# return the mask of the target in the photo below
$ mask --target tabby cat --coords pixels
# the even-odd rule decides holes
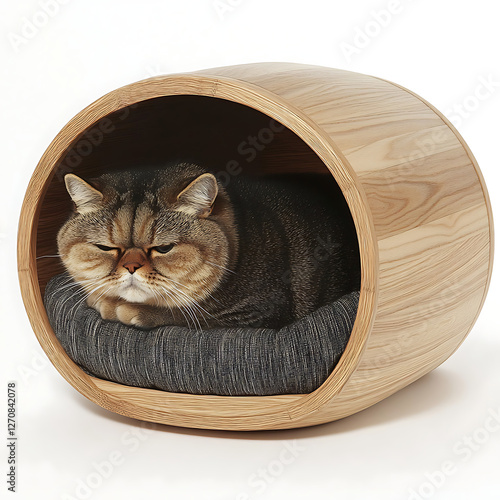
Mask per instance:
[[[294,321],[360,287],[359,249],[352,218],[340,190],[330,176],[304,174],[253,178],[241,174],[224,187],[213,174],[195,164],[182,163],[161,169],[149,169],[105,174],[87,182],[73,174],[65,175],[66,188],[74,203],[74,211],[59,231],[57,239],[59,254],[69,274],[86,291],[88,304],[99,312],[103,319],[113,320],[143,328],[150,328],[160,325],[180,325],[195,329],[234,326],[247,326],[277,328]]]

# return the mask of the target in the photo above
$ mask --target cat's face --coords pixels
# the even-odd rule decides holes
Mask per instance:
[[[89,294],[118,298],[131,302],[180,308],[202,301],[217,287],[230,262],[232,213],[228,201],[221,192],[213,175],[204,173],[187,182],[179,178],[170,179],[166,174],[149,182],[129,174],[106,175],[89,184],[71,173],[65,177],[66,187],[75,204],[75,212],[58,233],[59,252],[66,268],[74,279],[82,285]]]

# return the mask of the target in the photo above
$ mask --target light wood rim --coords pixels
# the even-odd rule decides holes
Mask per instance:
[[[319,408],[338,394],[358,365],[369,335],[376,310],[378,278],[378,252],[373,223],[366,198],[352,168],[328,135],[301,111],[279,96],[260,87],[241,80],[188,74],[181,74],[162,77],[155,77],[129,85],[111,92],[99,99],[75,116],[59,133],[45,152],[36,168],[28,187],[22,208],[19,226],[19,235],[29,235],[28,239],[20,236],[18,243],[18,263],[22,296],[35,334],[51,361],[64,378],[88,399],[112,411],[136,418],[177,425],[185,425],[202,428],[221,428],[222,422],[225,428],[243,430],[274,427],[300,419]],[[140,408],[121,397],[122,389],[119,385],[100,381],[85,374],[64,352],[49,324],[38,284],[35,253],[38,215],[46,189],[54,173],[54,169],[73,140],[95,122],[112,112],[140,101],[157,97],[182,94],[217,97],[252,107],[285,125],[309,145],[330,170],[343,192],[350,208],[358,234],[362,267],[362,282],[358,313],[347,348],[333,372],[320,388],[307,395],[293,395],[238,398],[188,395],[190,410],[185,412],[186,398],[176,394],[137,388],[126,388],[129,400],[131,391],[137,394],[154,392],[156,398],[164,402],[165,411],[157,410],[153,417],[143,414]]]

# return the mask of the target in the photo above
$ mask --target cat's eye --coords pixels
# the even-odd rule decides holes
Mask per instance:
[[[95,244],[95,246],[101,250],[106,251],[117,250],[117,248],[115,247],[111,247],[99,244]]]
[[[170,244],[168,245],[164,245],[151,248],[161,254],[165,254],[172,250],[172,249],[174,246],[174,244]]]

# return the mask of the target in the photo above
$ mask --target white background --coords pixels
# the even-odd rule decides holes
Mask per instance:
[[[18,216],[26,185],[42,153],[66,122],[88,104],[114,88],[154,75],[257,61],[292,61],[342,68],[386,78],[417,92],[452,119],[478,159],[489,189],[497,221],[500,192],[499,159],[500,70],[499,65],[500,31],[494,2],[439,0],[278,1],[252,0],[142,1],[48,0],[45,15],[42,0],[4,1],[0,7],[0,32],[1,166],[3,175],[0,217],[2,347],[0,357],[4,416],[0,425],[6,426],[6,383],[12,379],[18,382],[18,498],[40,500],[77,498],[110,499],[164,498],[173,499],[372,499],[397,500],[423,498],[448,499],[500,499],[500,425],[484,427],[493,412],[500,416],[499,274],[494,273],[490,292],[479,320],[458,352],[434,372],[376,406],[341,421],[307,429],[251,433],[210,432],[160,426],[145,430],[139,422],[104,411],[73,390],[48,362],[29,325],[18,289],[15,251]],[[0,497],[8,498],[6,479],[7,448],[2,444]]]

